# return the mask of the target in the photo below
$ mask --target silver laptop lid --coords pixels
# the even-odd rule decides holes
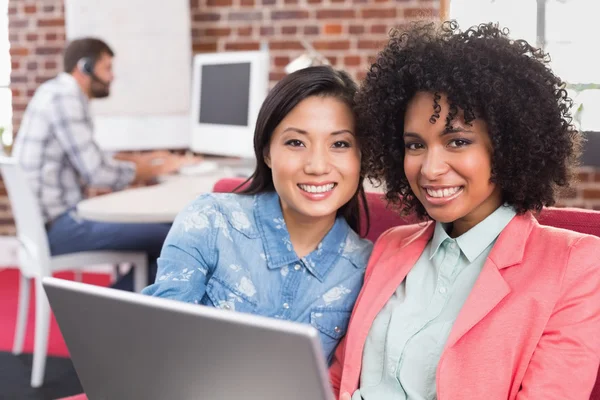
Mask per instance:
[[[317,332],[312,326],[194,305],[53,278],[43,278],[43,285],[63,335],[82,385],[90,400],[185,400],[189,399],[276,400],[333,400],[328,378],[327,371]]]

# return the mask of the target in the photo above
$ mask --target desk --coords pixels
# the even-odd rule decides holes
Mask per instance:
[[[178,175],[166,177],[158,184],[151,186],[129,189],[92,198],[81,201],[77,206],[78,215],[84,219],[106,222],[135,223],[171,223],[179,212],[184,209],[186,205],[202,193],[211,192],[214,185],[219,179],[229,176],[225,170],[200,176],[186,176]]]

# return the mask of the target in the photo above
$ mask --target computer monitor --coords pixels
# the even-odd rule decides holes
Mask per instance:
[[[199,153],[247,158],[254,158],[253,143],[254,129],[259,110],[268,91],[269,75],[269,51],[259,51],[229,52],[199,54],[194,57],[193,69],[191,117],[191,150]]]

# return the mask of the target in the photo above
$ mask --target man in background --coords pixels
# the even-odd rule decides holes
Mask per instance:
[[[146,183],[161,175],[176,171],[184,162],[184,158],[165,151],[140,154],[122,154],[112,157],[104,153],[94,140],[92,120],[89,109],[89,100],[106,97],[110,94],[110,84],[114,78],[112,67],[114,53],[106,43],[93,37],[71,41],[64,53],[64,72],[40,86],[26,109],[13,149],[13,155],[28,177],[32,189],[39,201],[46,224],[51,254],[57,255],[82,251],[103,250],[144,251],[148,254],[150,267],[149,280],[153,283],[156,272],[156,261],[171,224],[140,224],[96,222],[82,219],[77,215],[76,204],[83,199],[88,188],[121,190],[133,183]],[[128,291],[133,289],[132,270],[114,286]]]

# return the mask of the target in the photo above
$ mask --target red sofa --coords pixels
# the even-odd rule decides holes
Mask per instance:
[[[547,208],[542,211],[538,217],[538,221],[543,224],[571,230],[583,233],[595,235],[600,237],[600,212],[573,208]],[[392,210],[388,208],[381,194],[373,193],[367,193],[367,201],[370,213],[370,229],[366,237],[374,242],[380,234],[391,227],[417,222],[414,217],[402,217]],[[231,192],[244,181],[233,177],[232,179],[222,179],[215,184],[213,191],[221,193]],[[600,369],[599,376],[591,396],[589,400],[600,400]],[[85,395],[79,395],[62,400],[86,400]],[[600,341],[600,331],[598,337]]]

